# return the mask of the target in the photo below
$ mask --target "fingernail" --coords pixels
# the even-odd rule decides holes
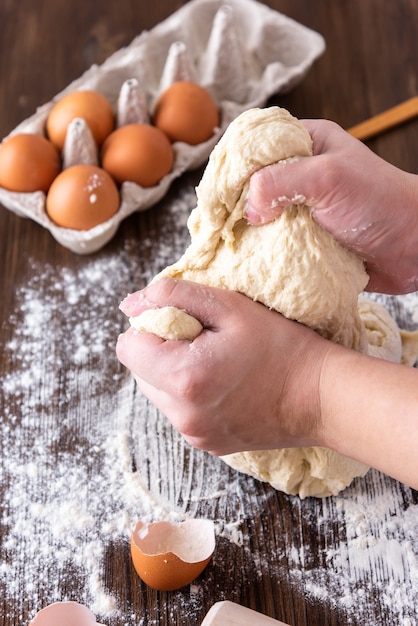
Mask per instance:
[[[132,297],[132,294],[128,294],[120,303],[119,305],[119,309],[123,312],[125,312],[125,308],[128,307]]]
[[[142,292],[138,291],[140,292],[135,292],[126,296],[119,305],[119,309],[128,316],[131,315],[131,311],[137,307],[139,302],[143,301],[144,299]]]
[[[260,224],[262,220],[261,219],[260,214],[255,211],[251,205],[247,202],[244,209],[244,214],[246,218],[248,223],[252,225]]]

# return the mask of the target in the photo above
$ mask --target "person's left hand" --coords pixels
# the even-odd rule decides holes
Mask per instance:
[[[133,374],[141,390],[166,416],[191,445],[218,455],[240,451],[316,444],[320,429],[319,386],[321,364],[328,343],[311,330],[285,318],[239,293],[172,279],[161,279],[146,288],[127,297],[121,304],[121,309],[127,316],[136,316],[146,309],[165,306],[174,306],[187,311],[204,325],[201,334],[193,341],[165,341],[152,334],[130,329],[120,336],[117,345],[117,357]]]

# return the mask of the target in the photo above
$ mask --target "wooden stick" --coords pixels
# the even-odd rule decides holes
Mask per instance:
[[[418,96],[415,96],[396,106],[365,121],[349,129],[348,132],[358,139],[365,140],[418,116]]]

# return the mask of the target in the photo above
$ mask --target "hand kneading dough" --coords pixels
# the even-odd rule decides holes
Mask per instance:
[[[302,205],[294,205],[273,222],[255,227],[248,226],[243,216],[249,178],[255,171],[267,165],[295,157],[312,155],[312,141],[307,131],[299,121],[280,107],[248,110],[233,121],[213,151],[197,191],[198,202],[189,219],[191,244],[179,261],[164,270],[153,280],[166,276],[186,279],[212,286],[239,291],[275,310],[314,329],[324,337],[356,350],[399,361],[402,351],[399,330],[383,308],[371,302],[364,302],[359,311],[358,298],[369,280],[362,261],[340,245],[312,219],[309,209]],[[364,475],[369,467],[324,448],[304,448],[243,452],[222,457],[230,466],[264,481],[289,494],[298,494],[302,497],[334,495],[350,484],[354,477]],[[189,340],[193,334],[188,325],[190,320],[186,319],[181,323]]]

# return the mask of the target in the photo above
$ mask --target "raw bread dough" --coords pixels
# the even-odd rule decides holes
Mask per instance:
[[[156,309],[149,309],[145,311],[138,316],[129,318],[132,327],[139,331],[144,331],[152,333],[166,340],[192,340],[199,335],[203,328],[199,321],[182,310],[175,307],[168,306]]]
[[[400,335],[396,325],[380,306],[368,301],[359,304],[358,300],[368,281],[362,261],[339,244],[313,220],[309,209],[302,205],[294,205],[273,222],[257,227],[248,226],[244,217],[244,207],[250,175],[268,164],[312,154],[312,141],[304,126],[284,109],[272,107],[246,111],[233,121],[213,151],[197,191],[198,202],[189,219],[190,245],[181,258],[158,275],[154,280],[166,276],[186,279],[212,286],[238,291],[314,329],[323,336],[350,348],[399,361],[402,352]],[[222,457],[225,462],[238,470],[270,483],[279,490],[304,497],[336,494],[350,484],[354,477],[364,475],[369,467],[324,448],[304,448],[243,452]],[[192,339],[187,318],[182,326],[188,328],[184,338]]]
[[[246,473],[271,484],[276,488],[289,494],[298,495],[302,498],[309,496],[323,497],[337,494],[351,483],[354,477],[364,475],[369,467],[328,449],[319,447],[303,447],[290,449],[243,452],[221,457],[236,470]],[[385,308],[379,304],[365,298],[359,298],[359,313],[364,324],[369,343],[367,352],[373,356],[399,363],[402,359],[403,347],[401,332],[396,323]]]
[[[396,322],[385,308],[377,303],[360,296],[358,303],[359,314],[365,327],[368,338],[368,353],[373,356],[399,363],[402,361],[402,354],[403,350],[401,334]]]
[[[314,221],[307,207],[295,205],[274,222],[256,227],[249,227],[243,217],[249,177],[257,170],[269,164],[298,156],[309,156],[312,152],[312,139],[302,124],[282,108],[274,107],[266,109],[251,109],[234,120],[212,152],[206,170],[196,191],[198,202],[188,221],[191,244],[179,261],[164,270],[156,278],[167,276],[182,278],[209,285],[239,291],[292,319],[297,320],[311,327],[324,336],[344,345],[367,352],[367,337],[357,309],[358,294],[363,290],[368,280],[362,261],[340,245]]]
[[[401,337],[402,343],[402,358],[401,362],[406,365],[413,366],[418,362],[418,330],[412,331],[400,330]]]

